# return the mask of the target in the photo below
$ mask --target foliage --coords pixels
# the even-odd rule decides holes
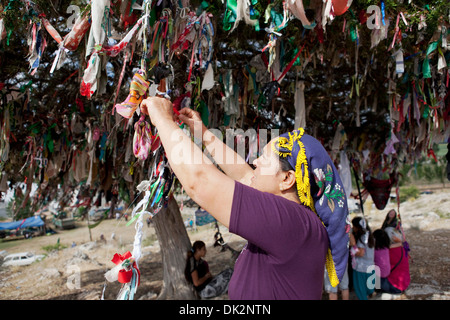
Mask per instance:
[[[399,167],[400,176],[399,183],[400,186],[404,186],[412,184],[435,183],[441,183],[445,185],[447,179],[446,176],[446,167],[447,163],[445,158],[439,159],[438,162],[431,160],[427,158],[424,158],[412,164],[404,164]]]
[[[399,192],[400,202],[404,202],[409,200],[410,199],[415,199],[419,197],[420,193],[419,189],[415,186],[411,186],[403,188],[400,188]]]
[[[63,244],[60,243],[60,240],[59,237],[56,244],[43,246],[42,249],[46,251],[47,252],[58,251],[67,248],[67,246]]]
[[[75,217],[77,218],[85,216],[87,213],[88,215],[88,207],[84,206],[79,206],[81,207],[78,207],[74,216]]]
[[[14,218],[14,221],[25,219],[34,215],[34,213],[31,202],[30,198],[28,198],[24,206],[23,203],[25,196],[21,193],[16,193],[11,201],[7,203],[6,211],[8,216]]]

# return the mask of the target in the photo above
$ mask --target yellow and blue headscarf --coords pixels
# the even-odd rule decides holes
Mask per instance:
[[[285,158],[295,171],[297,189],[300,202],[312,210],[319,216],[327,231],[330,245],[326,259],[326,267],[332,287],[337,286],[345,273],[348,257],[349,236],[350,226],[346,195],[339,174],[327,152],[320,142],[311,136],[304,133],[304,128],[280,135],[272,145],[272,150],[281,157]]]

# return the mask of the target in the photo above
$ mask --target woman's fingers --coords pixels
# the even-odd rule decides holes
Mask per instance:
[[[180,115],[182,115],[188,118],[195,120],[201,120],[201,118],[198,112],[193,110],[193,109],[185,107],[179,111]]]
[[[194,129],[194,124],[199,121],[201,122],[202,121],[200,116],[198,112],[186,107],[180,110],[178,115],[178,119],[190,127],[191,131]]]

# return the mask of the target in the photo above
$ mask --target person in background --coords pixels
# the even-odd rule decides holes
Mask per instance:
[[[201,298],[206,299],[216,297],[226,293],[230,279],[232,275],[232,269],[228,268],[224,270],[215,277],[212,276],[207,261],[203,259],[205,257],[207,250],[204,242],[199,240],[194,242],[193,247],[188,251],[186,260],[185,275],[186,279],[189,283],[193,284],[194,288],[198,293]]]
[[[328,294],[329,300],[338,300],[338,288],[341,292],[341,296],[342,300],[349,300],[349,283],[348,268],[348,264],[344,275],[338,286],[333,287],[330,282],[328,273],[326,269],[325,268],[324,279],[324,286],[325,290]]]
[[[384,221],[382,225],[382,229],[384,229],[388,227],[398,228],[400,227],[399,223],[399,219],[397,215],[397,212],[393,209],[391,209],[387,214]]]
[[[399,235],[405,251],[409,254],[410,253],[410,249],[409,244],[406,240],[405,234],[404,234],[400,217],[400,214],[398,213],[393,209],[391,209],[386,216],[386,217],[382,225],[382,229],[388,232],[388,233],[392,231],[389,230],[395,230],[395,234]],[[391,234],[388,235],[391,237]]]
[[[352,221],[353,229],[350,238],[350,246],[352,246],[352,250],[353,284],[355,292],[359,300],[367,300],[374,292],[374,287],[367,286],[372,275],[369,271],[374,268],[374,250],[375,242],[370,229],[365,219],[361,217],[355,217]]]
[[[375,241],[374,264],[379,268],[380,274],[378,275],[380,278],[380,291],[384,291],[388,286],[388,282],[387,277],[389,276],[391,268],[389,251],[390,245],[390,239],[387,233],[382,229],[376,229],[373,234]]]
[[[389,276],[387,278],[386,286],[382,288],[384,292],[392,294],[400,294],[409,287],[410,281],[409,256],[408,251],[404,248],[403,238],[402,234],[397,230],[391,227],[384,229],[387,234],[388,234],[390,239],[389,256],[391,268]]]

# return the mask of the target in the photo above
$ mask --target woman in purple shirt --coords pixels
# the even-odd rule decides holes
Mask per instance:
[[[349,223],[346,197],[336,168],[321,144],[302,129],[287,133],[273,139],[265,146],[259,158],[254,161],[254,169],[203,125],[198,113],[188,108],[181,109],[177,119],[188,125],[195,137],[200,138],[206,149],[220,167],[222,171],[209,159],[179,127],[173,119],[173,107],[169,100],[153,97],[142,101],[141,108],[146,108],[153,124],[157,130],[172,169],[190,197],[231,231],[247,239],[248,243],[237,260],[229,288],[230,299],[321,299],[324,269],[326,265],[333,287],[338,284],[344,273],[348,259]]]

